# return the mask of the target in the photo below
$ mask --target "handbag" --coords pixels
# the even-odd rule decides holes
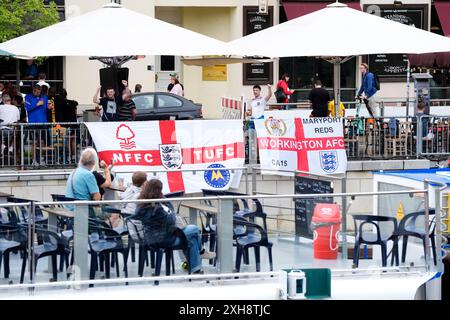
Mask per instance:
[[[283,88],[279,87],[278,87],[274,94],[277,101],[277,103],[281,103],[285,102],[286,98],[286,94],[284,92]]]

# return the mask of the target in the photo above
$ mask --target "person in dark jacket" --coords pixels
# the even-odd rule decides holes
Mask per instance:
[[[177,228],[176,223],[176,214],[164,203],[159,202],[157,203],[147,203],[138,205],[134,218],[141,220],[144,226],[144,231],[146,244],[151,245],[157,244],[163,247],[167,246],[169,247],[178,245],[180,241],[174,233]],[[202,265],[201,258],[209,259],[213,258],[213,254],[205,251],[202,247],[199,228],[195,225],[187,225],[182,229],[189,243],[188,247],[189,253],[184,252],[185,256],[189,258],[188,262],[191,267],[191,271],[195,273],[201,272]],[[145,183],[138,199],[160,199],[164,198],[162,191],[163,187],[162,182],[157,179],[153,179]]]

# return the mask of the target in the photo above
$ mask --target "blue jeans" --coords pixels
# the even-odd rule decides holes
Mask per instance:
[[[188,263],[192,272],[195,272],[201,269],[202,264],[202,260],[200,254],[202,247],[201,241],[200,232],[199,228],[195,225],[190,224],[183,228],[182,230],[186,237],[188,241],[188,252],[184,251],[185,256],[189,258]],[[177,245],[180,243],[180,239],[176,238],[175,245]]]

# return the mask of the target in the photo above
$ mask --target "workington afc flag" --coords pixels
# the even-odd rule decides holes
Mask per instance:
[[[292,175],[296,170],[325,175],[329,174],[344,173],[347,167],[347,162],[345,146],[343,135],[343,127],[341,118],[304,118],[286,119],[270,117],[265,119],[255,120],[255,126],[257,133],[257,137],[261,167],[267,173],[274,173],[282,175]]]
[[[231,187],[238,187],[243,172],[234,168],[242,168],[245,160],[242,126],[242,122],[238,120],[194,120],[192,121],[157,121],[135,122],[106,122],[86,123],[94,143],[100,159],[109,164],[114,160],[116,177],[123,177],[126,182],[131,182],[131,174],[139,170],[148,172],[149,179],[153,177],[159,178],[163,183],[165,193],[184,191],[188,193],[199,192],[203,189],[212,190],[225,190]],[[200,169],[209,169],[204,172]]]

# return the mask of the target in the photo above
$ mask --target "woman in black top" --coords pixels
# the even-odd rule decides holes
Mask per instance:
[[[103,175],[96,170],[93,171],[93,173],[97,182],[101,196],[102,198],[105,192],[104,188],[105,189],[110,187],[114,178],[115,177],[111,174],[111,170],[113,166],[113,164],[107,165],[105,161],[101,160],[99,167],[104,170]]]

